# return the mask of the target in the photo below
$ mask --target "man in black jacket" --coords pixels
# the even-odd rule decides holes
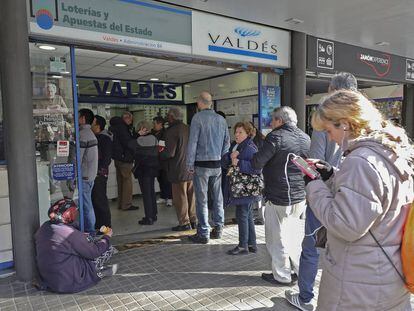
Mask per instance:
[[[134,137],[130,130],[133,120],[132,113],[125,111],[122,117],[111,117],[109,130],[113,133],[113,146],[112,157],[114,160],[116,171],[118,191],[118,209],[125,210],[135,210],[139,208],[132,205],[132,172],[134,156],[134,150],[131,150],[128,146],[129,143]]]
[[[263,273],[262,278],[269,282],[286,285],[292,284],[291,270],[298,272],[303,233],[300,224],[300,216],[305,210],[306,205],[304,183],[301,171],[290,161],[293,154],[307,158],[310,146],[310,137],[297,127],[297,117],[295,112],[291,107],[284,106],[275,109],[272,118],[272,131],[267,135],[263,145],[255,155],[252,161],[253,169],[263,169],[265,186],[264,190],[265,202],[265,235],[267,249],[272,258],[272,274]]]
[[[98,231],[102,225],[103,226],[111,227],[111,215],[107,195],[107,185],[109,166],[112,160],[111,158],[112,154],[112,143],[113,135],[105,129],[106,121],[102,116],[96,115],[92,126],[92,130],[96,136],[98,141],[98,170],[92,191],[92,201],[96,219],[95,227]]]

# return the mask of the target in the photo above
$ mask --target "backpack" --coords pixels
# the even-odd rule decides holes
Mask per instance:
[[[409,209],[407,217],[403,229],[403,234],[401,246],[401,255],[402,267],[403,273],[401,274],[387,253],[370,230],[369,231],[370,234],[380,248],[399,276],[405,285],[408,291],[414,294],[414,229],[414,201],[411,206],[407,207]]]
[[[408,291],[414,294],[414,201],[409,208],[409,210],[405,224],[403,230],[403,236],[401,248],[401,252],[402,266],[403,272],[405,279],[405,284]]]

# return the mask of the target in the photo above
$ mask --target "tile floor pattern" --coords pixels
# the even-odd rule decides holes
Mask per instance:
[[[271,286],[260,278],[261,273],[269,269],[269,260],[264,243],[264,226],[257,226],[259,253],[242,256],[226,256],[225,251],[232,247],[237,240],[237,226],[228,226],[222,240],[211,241],[209,245],[198,245],[187,243],[187,239],[179,240],[170,240],[163,244],[150,245],[121,252],[114,257],[113,261],[120,264],[119,275],[102,280],[98,285],[82,293],[71,295],[62,295],[38,291],[29,284],[16,281],[12,278],[0,280],[0,311],[17,310],[172,310],[294,310],[283,300],[283,292],[287,287]]]

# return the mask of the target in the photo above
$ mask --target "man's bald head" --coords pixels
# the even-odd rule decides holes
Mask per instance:
[[[197,101],[197,105],[200,110],[202,109],[206,109],[211,108],[213,103],[212,98],[212,96],[209,92],[205,91],[204,91],[200,93],[200,94]]]

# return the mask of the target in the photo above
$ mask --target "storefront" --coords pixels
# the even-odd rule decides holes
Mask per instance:
[[[281,103],[280,82],[285,68],[290,68],[290,33],[286,31],[176,7],[151,1],[69,0],[29,0],[27,5],[29,18],[31,75],[33,90],[33,108],[39,202],[39,224],[46,219],[46,212],[51,203],[63,197],[78,199],[82,216],[82,201],[78,194],[82,189],[77,181],[80,174],[78,131],[78,108],[87,107],[108,118],[119,114],[121,110],[131,111],[136,117],[150,120],[157,115],[164,116],[169,106],[180,105],[190,116],[199,90],[209,90],[215,98],[216,110],[226,110],[229,116],[228,123],[230,128],[239,119],[249,119],[264,131],[268,129],[270,112]],[[3,240],[0,244],[0,253],[6,244]],[[116,190],[108,189],[112,198]],[[160,76],[161,72],[170,72],[169,76],[165,75]],[[157,65],[159,71],[149,70]],[[1,184],[8,180],[2,177]],[[202,71],[211,72],[203,76]],[[9,255],[7,262],[13,262]],[[198,67],[198,72],[192,70]]]
[[[309,132],[310,126],[310,113],[316,106],[319,100],[327,91],[330,77],[334,74],[342,71],[349,72],[355,75],[358,80],[359,88],[364,94],[374,102],[379,110],[383,113],[384,117],[400,124],[406,124],[404,117],[404,112],[408,101],[405,98],[405,86],[414,83],[414,73],[413,60],[399,56],[325,39],[307,36],[307,78],[309,84],[318,83],[324,87],[316,92],[312,87],[308,88],[307,97],[307,129]]]

